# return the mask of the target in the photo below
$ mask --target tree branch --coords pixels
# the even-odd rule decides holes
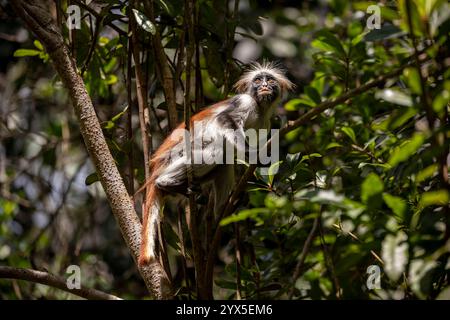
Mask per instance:
[[[61,290],[65,291],[83,298],[93,300],[121,300],[119,297],[112,295],[106,293],[92,288],[87,288],[83,286],[79,289],[69,289],[66,283],[66,279],[56,276],[46,272],[34,270],[32,269],[16,268],[4,266],[0,266],[0,278],[9,279],[15,279],[38,283],[57,288]]]
[[[80,126],[80,130],[90,156],[93,162],[109,202],[122,234],[135,262],[138,260],[141,237],[141,225],[131,200],[115,162],[109,150],[94,108],[83,81],[78,72],[75,61],[71,57],[69,51],[48,10],[42,2],[38,1],[28,2],[21,0],[10,2],[15,11],[26,23],[28,27],[39,39],[52,59],[55,68],[69,92]],[[166,281],[167,277],[159,264],[155,264],[138,268],[149,290],[159,299],[170,297],[170,284]]]

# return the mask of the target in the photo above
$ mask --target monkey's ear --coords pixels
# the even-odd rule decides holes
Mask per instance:
[[[233,87],[234,87],[235,91],[240,94],[247,92],[249,84],[249,80],[246,78],[241,78],[240,80],[235,83]]]
[[[286,93],[295,89],[296,87],[296,85],[289,80],[284,76],[282,78],[281,76],[278,80],[280,84],[281,90],[284,93]]]

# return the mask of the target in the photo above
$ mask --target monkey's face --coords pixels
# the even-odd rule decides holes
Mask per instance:
[[[277,80],[273,76],[266,72],[261,72],[254,77],[251,84],[251,94],[258,103],[271,103],[278,97],[280,90],[280,85]]]

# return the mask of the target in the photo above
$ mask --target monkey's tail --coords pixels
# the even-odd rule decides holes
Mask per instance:
[[[160,220],[160,212],[163,199],[160,191],[156,187],[154,183],[150,183],[147,190],[146,195],[143,211],[143,219],[142,238],[140,251],[139,264],[141,266],[150,264],[155,261],[156,257],[156,249],[155,244],[157,236],[157,230]]]

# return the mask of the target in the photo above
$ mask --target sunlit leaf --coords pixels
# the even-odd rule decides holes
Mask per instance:
[[[371,197],[381,193],[384,189],[384,187],[383,182],[378,175],[374,173],[370,173],[365,179],[361,187],[361,198],[364,203],[367,203]]]
[[[33,44],[34,44],[37,49],[41,51],[44,51],[44,47],[43,46],[39,40],[34,40]]]
[[[449,203],[449,195],[447,190],[439,190],[435,191],[432,191],[426,192],[422,194],[420,199],[419,206],[422,208],[433,205],[448,205]]]
[[[433,164],[420,171],[416,176],[415,182],[418,183],[420,183],[431,177],[436,173],[437,173],[438,167],[438,165],[437,164]]]
[[[415,68],[409,67],[411,68],[406,68],[403,72],[404,77],[405,75],[406,81],[407,83],[413,93],[420,95],[422,92],[421,87],[420,76],[418,70]]]
[[[388,193],[383,193],[383,199],[387,206],[399,217],[403,219],[404,218],[404,214],[407,206],[405,201],[401,198],[396,196],[393,196]]]
[[[390,158],[388,162],[390,166],[395,166],[401,162],[408,160],[422,145],[424,142],[425,138],[423,134],[415,134],[411,139],[404,143],[400,146],[395,148],[392,152]]]
[[[278,162],[271,164],[271,165],[268,170],[268,176],[269,176],[268,180],[270,185],[274,184],[273,183],[274,177],[277,172],[278,172],[280,165],[284,162],[282,161],[278,161]]]
[[[271,211],[267,208],[255,208],[251,209],[243,210],[236,214],[223,218],[220,222],[220,226],[224,226],[234,222],[237,222],[245,220],[249,218],[256,220],[260,220],[259,215],[268,213]]]
[[[312,45],[314,47],[326,51],[331,51],[337,54],[340,59],[345,59],[347,54],[344,48],[338,38],[329,31],[324,29],[322,29],[316,33],[316,38],[313,40]]]
[[[423,259],[415,259],[411,261],[408,276],[408,282],[411,288],[416,295],[421,298],[424,299],[429,291],[431,287],[431,283],[432,279],[426,277],[432,269],[436,267],[436,261],[427,261]],[[423,281],[427,279],[429,281]]]
[[[375,94],[375,98],[384,100],[391,103],[400,105],[405,106],[412,106],[413,102],[410,96],[396,89],[392,89],[391,88],[387,89],[384,89],[376,92]]]
[[[13,57],[21,57],[32,56],[36,56],[40,54],[42,52],[34,49],[19,49],[15,51],[13,55],[15,56]]]
[[[141,28],[150,33],[153,35],[157,34],[156,33],[156,29],[154,25],[144,14],[137,10],[133,8],[133,12],[137,23]]]
[[[356,136],[354,130],[350,127],[344,127],[340,129],[351,139],[353,143],[356,143]]]

